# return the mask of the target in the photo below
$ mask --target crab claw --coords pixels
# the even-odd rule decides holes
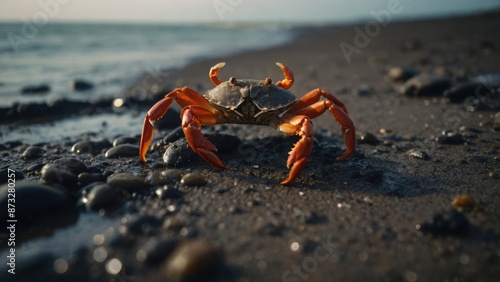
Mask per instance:
[[[280,131],[292,135],[299,135],[301,138],[290,152],[287,162],[287,167],[291,169],[288,178],[281,182],[282,185],[287,185],[294,181],[300,174],[302,170],[303,170],[312,151],[313,141],[313,129],[311,120],[306,116],[293,116],[288,123],[282,123],[279,127]]]
[[[222,83],[222,82],[218,76],[219,70],[223,67],[225,66],[225,62],[220,62],[211,68],[209,72],[209,77],[213,84],[217,86],[218,85]]]
[[[283,64],[279,62],[276,62],[276,64],[282,71],[285,77],[283,80],[277,82],[276,85],[281,87],[285,89],[289,89],[293,84],[294,80],[294,77],[292,72],[290,68]]]

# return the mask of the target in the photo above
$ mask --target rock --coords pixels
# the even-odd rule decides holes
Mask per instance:
[[[405,153],[413,157],[420,159],[427,160],[430,158],[426,151],[423,150],[418,148],[414,148],[409,150]]]
[[[156,266],[163,262],[174,250],[177,246],[178,242],[174,240],[156,237],[153,237],[147,241],[144,245],[140,247],[136,254],[136,258],[139,262],[149,266]]]
[[[181,138],[168,146],[163,156],[164,163],[168,166],[181,166],[189,163],[192,159],[200,160],[199,156],[194,153],[189,146],[185,138]],[[207,134],[206,136],[208,140],[214,144],[217,148],[219,153],[224,153],[233,151],[237,149],[241,143],[241,141],[238,137],[230,135],[222,134]]]
[[[106,184],[101,184],[94,187],[89,193],[87,197],[86,207],[90,210],[94,211],[98,211],[101,209],[111,208],[118,205],[121,201],[121,198],[117,190],[113,188]]]
[[[466,143],[467,143],[467,141],[460,133],[454,132],[448,130],[444,130],[443,132],[442,130],[442,135],[437,138],[436,141],[440,144],[445,144],[460,145]]]
[[[429,233],[436,236],[456,235],[461,235],[467,232],[469,228],[470,224],[466,216],[462,213],[453,210],[445,212],[435,214],[430,222],[426,222],[420,225],[415,226],[418,230],[424,233]]]
[[[167,279],[174,279],[182,281],[207,281],[211,280],[210,278],[218,272],[223,264],[223,253],[206,242],[197,240],[189,240],[184,242],[176,248],[164,266],[164,269]]]
[[[88,153],[92,154],[96,153],[96,151],[91,141],[85,140],[84,140],[76,143],[72,146],[71,151],[78,154],[83,154]]]
[[[110,142],[106,139],[102,139],[104,140],[97,141],[93,141],[85,140],[79,141],[72,146],[71,151],[78,154],[99,154],[103,149],[111,147],[111,146]]]
[[[149,187],[149,184],[145,182],[141,179],[131,174],[127,173],[118,173],[113,175],[108,178],[108,185],[114,188],[128,192],[132,192],[141,191]]]
[[[460,210],[460,209],[473,208],[477,204],[473,197],[467,194],[462,194],[457,196],[453,199],[453,200],[451,204],[454,208]]]
[[[170,144],[167,148],[163,156],[163,162],[168,166],[172,166],[176,167],[188,164],[193,159],[200,158],[192,150],[189,146],[186,139],[182,138]]]
[[[33,160],[42,157],[45,152],[45,150],[39,147],[35,146],[30,146],[22,153],[21,157],[24,159],[26,159]]]
[[[364,143],[372,145],[378,145],[380,142],[380,140],[373,134],[369,132],[362,132],[360,138],[362,143]]]
[[[426,97],[435,96],[441,96],[445,91],[451,87],[451,81],[447,78],[424,73],[425,74],[420,74],[410,79],[401,87],[400,92],[408,96]]]
[[[196,173],[189,173],[185,175],[184,175],[181,180],[180,183],[185,186],[203,186],[207,184],[207,181],[200,175]]]
[[[122,136],[115,139],[114,139],[112,143],[113,147],[116,147],[123,144],[129,144],[136,145],[138,146],[140,141],[139,139],[135,137],[130,137]]]
[[[419,70],[415,68],[409,67],[393,67],[389,69],[388,74],[390,78],[396,81],[406,81],[414,76],[419,74]]]
[[[181,198],[183,197],[183,193],[179,190],[170,186],[165,185],[165,186],[159,188],[155,190],[155,193],[159,199],[163,199],[161,200],[168,199]]]
[[[32,223],[42,218],[48,218],[56,214],[64,214],[75,209],[74,201],[66,191],[41,184],[32,182],[16,182],[15,197],[16,201],[15,210],[15,217],[19,224],[27,228]],[[0,187],[0,206],[7,207],[8,201],[8,185],[4,185]],[[6,222],[8,218],[6,210],[5,211],[0,213],[2,222]]]
[[[184,137],[184,133],[182,129],[183,128],[179,126],[173,130],[164,137],[162,141],[166,144],[174,142],[178,140],[183,137]]]
[[[160,172],[153,171],[149,173],[146,179],[147,182],[154,186],[155,185],[162,185],[179,182],[184,174],[185,173],[180,170],[172,169],[168,169],[158,173]]]
[[[41,84],[43,85],[35,85],[23,87],[21,90],[21,94],[25,94],[29,95],[34,94],[45,94],[49,92],[51,87],[45,84]]]
[[[70,172],[66,170],[61,169],[53,164],[47,164],[42,168],[41,173],[41,178],[45,183],[52,184],[60,184],[66,188],[70,191],[74,191],[79,189],[78,181],[77,176]]]
[[[73,81],[72,85],[74,90],[77,91],[85,91],[90,90],[94,88],[94,85],[90,82],[80,79],[76,79],[78,80]]]
[[[170,129],[178,127],[181,125],[181,121],[180,114],[177,110],[170,108],[167,112],[161,119],[155,121],[153,125],[154,127],[155,128],[159,130]]]
[[[61,169],[62,169],[66,170],[76,175],[81,174],[79,173],[87,172],[88,170],[87,166],[80,160],[75,158],[61,158],[52,162],[53,165]]]
[[[128,144],[122,144],[115,147],[110,148],[107,152],[106,150],[105,157],[108,158],[112,158],[133,157],[139,157],[139,146]]]
[[[372,90],[369,86],[365,85],[360,85],[359,87],[352,91],[352,95],[353,94],[357,96],[364,97],[362,96],[367,96],[371,94]]]
[[[451,101],[449,102],[458,103],[465,101],[469,96],[476,99],[486,95],[489,93],[489,89],[482,84],[477,82],[471,82],[467,83],[464,83],[453,87],[445,91],[443,95]]]

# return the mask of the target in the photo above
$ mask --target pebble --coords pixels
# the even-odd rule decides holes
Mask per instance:
[[[79,154],[87,154],[85,153],[93,154],[97,153],[97,149],[92,142],[87,140],[82,140],[84,141],[79,141],[72,146],[71,151],[72,152]]]
[[[175,128],[181,126],[181,122],[180,113],[176,110],[172,108],[170,108],[161,119],[155,121],[153,125],[156,129],[160,130],[169,129]]]
[[[462,102],[469,97],[480,98],[478,97],[486,95],[489,93],[487,88],[483,84],[476,82],[470,82],[457,85],[445,91],[443,95],[451,101],[449,102],[458,103]]]
[[[139,153],[139,146],[130,144],[122,144],[115,147],[110,148],[107,152],[106,150],[105,157],[108,158],[113,158],[132,157],[137,157],[138,159]]]
[[[473,197],[467,194],[462,194],[457,196],[456,196],[453,200],[451,204],[453,207],[457,209],[472,208],[476,205],[476,202]]]
[[[421,149],[417,148],[413,148],[409,150],[405,153],[413,157],[420,159],[426,160],[430,159],[430,158],[427,152]]]
[[[168,144],[176,141],[185,136],[181,126],[179,126],[166,135],[163,139],[163,143]]]
[[[90,82],[80,79],[78,79],[74,81],[73,80],[72,87],[75,91],[85,91],[90,90],[94,88],[94,85]]]
[[[123,136],[115,138],[112,143],[113,147],[116,147],[120,145],[126,144],[139,145],[140,139],[135,137],[130,137]]]
[[[182,177],[180,183],[185,186],[203,186],[207,184],[207,181],[200,175],[196,173],[188,173]]]
[[[142,191],[150,186],[140,178],[129,173],[118,173],[111,175],[108,179],[108,185],[112,187],[117,189],[122,190],[129,192]]]
[[[470,225],[469,221],[466,216],[462,213],[454,210],[449,211],[435,214],[430,222],[426,222],[422,224],[416,225],[416,229],[424,233],[429,233],[436,236],[457,235],[462,235],[468,230]]]
[[[193,159],[197,158],[197,155],[192,150],[189,146],[185,138],[182,138],[170,144],[167,148],[163,156],[163,162],[168,166],[172,166],[176,167],[188,164]]]
[[[436,76],[431,74],[420,74],[408,80],[401,88],[400,92],[408,96],[416,96],[420,97],[427,96],[425,97],[434,96],[442,96],[445,90],[449,89],[451,86],[451,82],[448,78]]]
[[[17,221],[24,226],[41,218],[50,216],[54,214],[64,214],[75,209],[74,201],[66,191],[38,183],[32,182],[17,182],[15,191],[16,199],[16,211],[15,216]],[[0,187],[0,206],[7,207],[8,199],[8,185],[4,185]],[[2,222],[6,222],[7,218],[7,213],[1,213]]]
[[[136,253],[136,257],[137,261],[146,265],[151,266],[156,266],[163,262],[174,250],[177,247],[178,243],[177,241],[170,239],[162,238],[158,237],[154,237],[150,239],[144,244],[140,247]]]
[[[488,177],[492,178],[493,179],[500,179],[500,173],[493,171],[488,173]]]
[[[380,142],[380,140],[373,134],[369,132],[362,132],[360,136],[361,142],[364,143],[372,145],[378,145]]]
[[[45,152],[45,150],[37,146],[28,146],[24,152],[23,151],[21,158],[31,160],[41,158]]]
[[[181,198],[183,197],[183,193],[179,190],[170,186],[166,185],[164,186],[159,188],[155,190],[155,193],[159,199],[163,199],[161,200],[168,199]]]
[[[389,69],[388,74],[390,78],[396,81],[406,81],[414,76],[419,74],[419,70],[415,68],[409,67],[393,67]]]
[[[170,166],[180,166],[184,165],[188,163],[195,158],[200,159],[201,158],[194,156],[197,154],[192,151],[187,142],[186,138],[182,138],[172,143],[171,143],[164,153],[163,158],[164,163]],[[237,137],[232,135],[220,134],[207,134],[206,136],[208,140],[214,144],[217,148],[219,153],[225,153],[234,151],[238,148],[242,141]]]
[[[88,210],[97,211],[103,209],[110,208],[115,206],[121,202],[121,198],[117,190],[111,187],[107,184],[101,184],[96,186],[88,193],[87,198],[86,206]]]
[[[88,170],[87,166],[80,160],[75,158],[62,158],[55,160],[51,163],[55,166],[61,169],[66,170],[76,175],[81,174],[79,173],[87,172]]]
[[[146,179],[146,181],[150,183],[152,185],[161,185],[173,183],[178,183],[181,179],[184,174],[185,173],[180,170],[174,169],[168,169],[161,172],[159,172],[153,171],[149,173]]]
[[[442,130],[442,135],[437,138],[436,141],[440,144],[447,144],[460,145],[465,143],[468,141],[459,133],[447,130]]]
[[[361,97],[370,95],[370,94],[372,91],[370,87],[366,85],[360,85],[359,87],[352,91],[352,94],[356,95]]]
[[[75,191],[79,189],[78,180],[76,175],[66,170],[61,169],[53,164],[46,164],[41,170],[41,178],[45,183],[50,184],[60,184],[66,188],[71,191]]]
[[[209,281],[211,277],[219,271],[223,264],[223,256],[222,252],[206,242],[198,240],[187,240],[179,245],[174,251],[164,266],[164,269],[167,279],[174,279],[182,281]]]
[[[34,85],[23,87],[21,90],[21,94],[25,94],[29,95],[34,94],[45,94],[49,92],[50,90],[50,86],[45,84],[41,84],[43,85]]]

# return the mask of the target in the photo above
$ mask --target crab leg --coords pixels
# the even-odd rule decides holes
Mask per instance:
[[[337,158],[337,160],[344,160],[353,154],[355,150],[355,130],[353,122],[348,115],[345,105],[332,95],[321,89],[315,89],[302,97],[287,113],[287,115],[304,115],[312,119],[324,113],[328,109],[336,120],[341,126],[342,132],[347,149],[342,155]],[[319,101],[322,96],[329,100]]]
[[[281,87],[285,89],[289,89],[293,84],[294,80],[294,77],[292,72],[291,69],[279,62],[277,62],[276,65],[278,65],[282,71],[285,77],[283,80],[276,82],[276,85]]]
[[[206,109],[214,114],[218,111],[210,105],[201,95],[191,88],[184,87],[182,88],[176,88],[153,106],[148,112],[145,117],[143,127],[140,144],[139,155],[142,162],[146,162],[146,154],[153,137],[153,126],[151,123],[161,118],[167,112],[174,98],[181,107],[185,107],[189,105],[197,105]]]
[[[182,121],[182,128],[186,138],[192,150],[202,157],[206,162],[213,166],[224,169],[226,168],[219,158],[213,153],[210,151],[217,151],[217,149],[200,131],[201,124],[209,125],[217,123],[217,115],[205,108],[197,106],[187,106],[181,111]]]
[[[312,150],[313,142],[313,128],[311,120],[306,116],[293,116],[279,125],[279,130],[286,134],[293,135],[299,135],[301,138],[295,145],[293,149],[289,152],[289,156],[287,162],[287,167],[291,169],[288,178],[281,182],[282,185],[287,185],[297,178],[305,166]]]
[[[216,86],[222,83],[222,82],[218,76],[218,74],[220,70],[225,64],[225,62],[220,62],[211,68],[209,72],[209,77],[213,84]]]

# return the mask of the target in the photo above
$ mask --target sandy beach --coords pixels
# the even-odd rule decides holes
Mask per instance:
[[[497,35],[500,24],[500,14],[496,12],[473,16],[413,21],[300,28],[296,40],[286,45],[193,63],[182,69],[171,70],[161,89],[189,86],[201,93],[213,87],[208,77],[209,68],[221,61],[227,63],[218,76],[225,81],[230,77],[281,80],[283,75],[274,62],[283,62],[293,71],[296,83],[289,89],[298,97],[318,87],[334,95],[345,104],[356,129],[356,153],[345,161],[335,160],[345,149],[339,125],[328,112],[313,120],[315,141],[309,161],[297,180],[288,186],[278,184],[289,175],[285,160],[298,137],[288,137],[269,127],[238,125],[218,125],[204,128],[203,132],[215,139],[220,135],[218,156],[229,167],[226,171],[212,167],[187,149],[185,139],[177,137],[176,167],[164,164],[163,155],[170,142],[161,140],[172,131],[172,125],[156,131],[146,165],[133,155],[109,160],[104,153],[112,144],[104,144],[95,154],[79,154],[70,150],[76,141],[39,145],[46,153],[34,159],[20,157],[31,144],[3,144],[2,157],[7,161],[2,171],[13,167],[29,181],[44,179],[42,167],[61,158],[76,158],[86,166],[81,172],[96,176],[88,181],[78,176],[77,188],[70,192],[80,213],[99,213],[95,211],[81,211],[82,199],[92,192],[82,187],[101,181],[119,191],[113,204],[103,204],[104,218],[115,222],[115,229],[87,239],[92,243],[65,260],[69,270],[58,273],[54,256],[32,256],[15,277],[19,281],[36,275],[57,281],[163,281],[167,278],[192,281],[496,281],[500,273],[500,134],[500,101],[497,90],[500,84],[500,39]],[[193,173],[202,178],[201,186],[182,185],[177,178],[164,189],[160,172],[176,168],[180,174]],[[133,188],[111,181],[115,173],[135,174]],[[151,265],[138,253],[151,255],[151,244],[165,251]],[[35,228],[26,230],[26,242],[44,232]],[[137,117],[141,121],[149,106],[142,102]],[[108,253],[103,261],[96,263],[96,250]],[[176,259],[187,256],[188,266],[177,266]],[[140,132],[123,132],[123,136],[132,136],[137,144]],[[120,260],[120,269],[114,274],[112,259]],[[68,181],[49,185],[68,190]],[[123,97],[131,97],[132,84]]]

